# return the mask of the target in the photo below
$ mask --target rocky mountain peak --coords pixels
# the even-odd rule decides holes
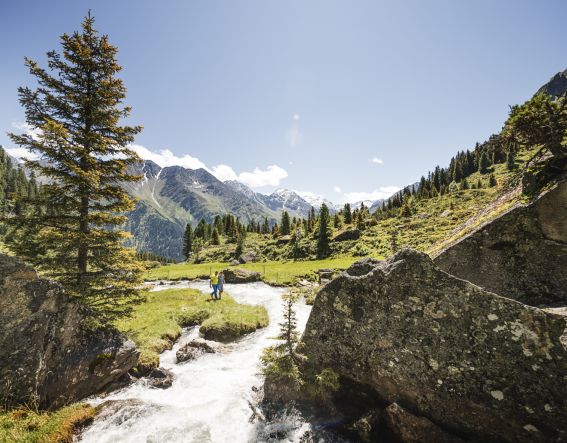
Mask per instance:
[[[563,71],[556,74],[544,85],[538,90],[536,94],[545,93],[555,98],[559,97],[567,92],[567,69]]]

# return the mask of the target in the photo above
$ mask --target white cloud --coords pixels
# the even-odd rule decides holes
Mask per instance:
[[[13,157],[20,159],[38,160],[39,156],[37,154],[26,149],[26,148],[19,147],[17,148],[5,148],[6,152]],[[14,128],[22,131],[29,135],[36,141],[41,134],[41,130],[37,128],[33,129],[30,125],[24,122],[13,122],[12,125]]]
[[[303,138],[302,133],[300,127],[300,114],[295,113],[292,118],[292,123],[290,128],[286,134],[286,140],[288,144],[292,147],[294,147],[301,144]]]
[[[387,198],[402,188],[395,186],[385,186],[371,192],[350,192],[344,193],[345,201],[350,202],[354,202],[370,200],[374,201]]]
[[[233,168],[227,165],[221,164],[222,165],[213,166],[211,173],[221,181],[232,180],[236,180],[252,188],[255,188],[269,186],[278,186],[282,180],[288,176],[287,171],[276,165],[270,165],[264,170],[256,168],[251,172],[242,172],[238,175]]]
[[[234,180],[238,180],[238,176],[235,171],[231,167],[227,165],[221,164],[222,165],[213,166],[211,171],[214,176],[221,181]]]
[[[334,188],[333,188],[335,192],[340,193],[341,193],[341,188],[338,186],[334,186]]]
[[[256,168],[251,172],[242,172],[238,175],[231,166],[224,164],[215,165],[210,168],[197,158],[187,155],[181,156],[177,156],[169,150],[161,150],[157,152],[152,151],[145,147],[140,145],[131,145],[130,148],[134,150],[142,159],[153,161],[162,167],[173,166],[180,166],[191,169],[204,168],[221,181],[232,180],[236,180],[252,188],[271,186],[278,186],[282,180],[289,175],[286,170],[276,165],[270,165],[264,170]]]
[[[382,164],[385,162],[381,159],[382,158],[374,157],[370,159],[371,162],[377,164]]]
[[[167,149],[161,150],[157,152],[152,151],[141,145],[134,145],[136,144],[128,146],[133,150],[144,160],[151,160],[158,164],[160,167],[175,166],[180,166],[191,169],[196,169],[203,168],[207,169],[205,164],[198,159],[189,155],[185,155],[181,157],[177,156],[171,151]]]
[[[27,123],[23,122],[13,122],[12,125],[15,128],[23,131],[27,134],[31,136],[34,140],[37,140],[38,138],[42,133],[41,129],[37,128],[32,128],[32,126]]]
[[[278,186],[282,180],[289,176],[286,170],[276,165],[270,165],[264,170],[256,168],[251,172],[243,172],[239,174],[237,179],[251,188],[269,186]]]
[[[18,159],[38,160],[39,156],[38,155],[32,152],[31,152],[25,148],[6,148],[5,150],[9,155]]]

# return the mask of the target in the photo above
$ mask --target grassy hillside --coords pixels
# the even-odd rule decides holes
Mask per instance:
[[[332,257],[324,260],[315,260],[316,242],[314,235],[305,236],[300,242],[303,258],[297,261],[292,260],[292,246],[289,238],[251,233],[246,234],[243,252],[255,254],[257,263],[247,263],[241,267],[261,272],[264,281],[273,284],[292,284],[301,278],[314,279],[316,270],[322,268],[345,269],[354,261],[362,257],[384,258],[390,256],[394,251],[403,247],[410,247],[434,255],[445,245],[456,240],[516,204],[521,197],[518,191],[519,168],[534,152],[525,150],[518,153],[516,160],[517,168],[510,171],[505,164],[495,164],[484,174],[476,172],[466,178],[470,189],[458,190],[426,199],[412,199],[411,217],[401,217],[396,209],[393,216],[368,215],[358,240],[336,241],[331,242]],[[146,278],[150,280],[160,279],[205,278],[212,272],[223,269],[235,258],[236,243],[227,243],[223,237],[220,245],[207,244],[198,257],[205,263],[195,264],[184,263],[166,266],[151,270]],[[331,230],[333,238],[345,231],[355,229],[355,224]],[[496,184],[490,184],[490,175],[495,178]]]
[[[262,280],[269,284],[280,285],[287,285],[296,283],[300,279],[315,280],[317,277],[316,271],[320,269],[327,268],[339,270],[347,269],[358,257],[346,256],[341,256],[322,260],[298,261],[272,261],[242,264],[239,267],[250,270],[260,272],[262,276]],[[225,262],[208,262],[199,264],[187,263],[183,263],[163,266],[150,270],[146,276],[146,280],[158,280],[162,279],[169,280],[207,278],[215,271],[220,271],[227,268],[228,264]],[[376,258],[382,258],[377,255]]]

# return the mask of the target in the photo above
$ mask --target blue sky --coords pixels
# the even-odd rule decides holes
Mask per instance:
[[[554,74],[567,68],[567,1],[484,0],[408,1],[352,0],[228,0],[192,1],[86,0],[42,1],[0,0],[0,144],[13,148],[6,134],[25,119],[17,100],[16,87],[32,82],[22,63],[25,55],[45,64],[45,52],[58,47],[58,35],[76,30],[90,7],[97,20],[97,28],[119,47],[119,59],[133,112],[131,121],[146,128],[136,139],[139,152],[164,164],[204,165],[222,178],[237,178],[263,192],[279,187],[318,193],[336,202],[376,196],[414,181],[437,164],[446,165],[457,150],[469,148],[501,129],[510,105],[524,101]]]

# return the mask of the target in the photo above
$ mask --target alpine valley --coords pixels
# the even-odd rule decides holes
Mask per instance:
[[[252,221],[263,221],[266,217],[271,226],[280,218],[283,209],[293,216],[306,218],[312,207],[318,210],[322,203],[326,203],[333,212],[339,209],[336,205],[311,193],[301,193],[285,189],[279,189],[268,195],[256,192],[240,182],[231,180],[223,182],[203,168],[193,170],[179,166],[161,167],[151,160],[145,160],[131,172],[144,177],[139,183],[125,185],[131,195],[137,199],[136,209],[129,214],[126,229],[132,233],[131,245],[138,249],[176,260],[183,260],[182,247],[182,237],[187,223],[196,224],[202,219],[211,224],[216,215],[232,214],[236,216],[244,223]]]

